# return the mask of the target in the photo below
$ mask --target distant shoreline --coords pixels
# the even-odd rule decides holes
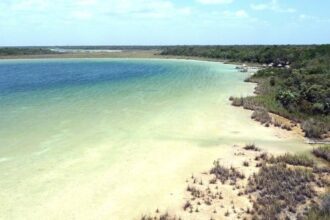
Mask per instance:
[[[64,59],[77,58],[142,58],[151,59],[153,58],[164,59],[192,60],[205,61],[215,62],[219,62],[227,64],[242,65],[242,62],[234,62],[227,60],[201,57],[193,56],[183,56],[165,55],[161,55],[159,50],[123,50],[119,52],[95,52],[91,53],[87,52],[67,53],[43,54],[33,55],[12,55],[0,56],[0,60],[4,60],[27,59],[49,59],[60,58]],[[250,67],[261,67],[261,65],[256,63],[244,63]]]
[[[40,59],[61,58],[113,58],[154,58],[159,56],[160,51],[156,50],[124,50],[120,52],[111,52],[113,53],[105,52],[99,52],[91,53],[87,52],[75,53],[60,53],[48,54],[28,55],[12,55],[0,56],[0,60],[7,59]]]

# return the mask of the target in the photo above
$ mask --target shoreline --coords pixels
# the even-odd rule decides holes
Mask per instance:
[[[104,53],[97,52],[95,53],[89,53],[85,52],[79,53],[70,53],[52,54],[30,55],[16,55],[0,56],[0,60],[4,60],[27,59],[52,59],[56,58],[61,59],[78,58],[76,59],[83,58],[128,58],[126,59],[133,58],[152,58],[167,59],[188,60],[205,61],[214,62],[218,62],[226,64],[240,65],[244,64],[240,62],[230,62],[229,60],[219,59],[208,58],[193,56],[183,56],[161,55],[159,50],[124,50],[120,52]],[[262,67],[260,64],[254,63],[245,63],[249,67],[258,67],[256,68]]]
[[[69,58],[149,58],[157,56],[158,55],[155,54],[160,52],[157,50],[134,50],[126,51],[128,50],[124,50],[120,52],[105,53],[103,52],[87,53],[89,52],[73,53],[61,53],[49,54],[27,55],[15,55],[1,56],[0,54],[0,60],[4,60],[6,59],[10,60],[19,59],[41,59],[62,58],[64,59]]]
[[[304,139],[306,143],[311,145],[316,144],[326,145],[330,144],[330,132],[324,135],[324,137],[319,139],[306,137],[305,133],[302,128],[302,122],[286,117],[282,115],[269,110],[259,105],[254,105],[244,104],[244,99],[250,96],[242,97],[237,97],[229,96],[229,100],[232,106],[240,108],[252,112],[251,119],[257,122],[262,126],[269,128],[279,128],[285,132],[289,134],[294,133]],[[251,97],[255,97],[258,96],[257,89],[258,91],[259,82],[254,82],[249,80],[245,80],[245,83],[251,83],[255,85],[254,90],[255,90]]]

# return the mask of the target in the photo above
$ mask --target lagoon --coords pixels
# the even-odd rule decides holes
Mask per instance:
[[[250,119],[251,112],[230,106],[229,96],[244,96],[253,93],[254,85],[242,81],[252,73],[239,73],[233,65],[212,62],[184,60],[140,59],[46,59],[42,60],[0,60],[0,219],[137,219],[144,213],[151,212],[159,208],[163,210],[181,206],[184,200],[182,197],[186,178],[192,174],[208,168],[216,158],[221,158],[228,163],[235,163],[228,156],[234,144],[255,143],[265,150],[273,153],[292,152],[303,152],[309,148],[300,137],[279,135],[279,130],[262,127]]]

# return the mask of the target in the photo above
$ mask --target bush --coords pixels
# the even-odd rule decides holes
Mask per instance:
[[[214,164],[213,168],[210,171],[210,173],[215,175],[216,178],[220,180],[223,184],[227,181],[230,180],[234,183],[236,183],[238,179],[243,179],[245,178],[244,174],[241,173],[234,168],[232,167],[229,169],[222,166],[221,166],[219,161],[215,161]]]
[[[330,214],[330,194],[326,194],[328,195],[325,195],[321,202],[320,211],[325,214],[329,216]]]
[[[288,107],[289,105],[294,103],[296,98],[295,94],[293,92],[289,91],[279,91],[277,95],[276,94],[276,98],[283,106]]]
[[[267,110],[263,108],[259,108],[255,110],[252,115],[251,118],[257,121],[258,121],[263,124],[267,124],[271,122],[271,118]]]
[[[232,102],[232,105],[238,107],[243,106],[243,98],[242,97],[240,98],[235,98],[237,97],[234,98],[232,97],[230,98]]]
[[[268,162],[271,163],[285,163],[290,165],[299,166],[313,167],[314,165],[314,161],[306,156],[307,155],[294,155],[286,153],[287,154],[276,157],[273,156],[268,159]]]
[[[183,207],[183,208],[185,211],[189,208],[192,208],[192,206],[190,202],[188,201],[186,201],[186,202]]]
[[[311,118],[307,120],[302,123],[302,128],[305,133],[305,136],[309,138],[321,138],[323,134],[325,134],[327,131],[327,129],[324,123],[318,122]]]
[[[270,86],[275,86],[275,79],[272,75],[270,78]]]
[[[323,103],[315,103],[312,105],[312,109],[313,113],[317,114],[321,114],[325,112],[325,107]]]
[[[328,192],[322,199],[319,206],[315,206],[310,209],[307,215],[306,220],[326,220],[330,219],[330,195]]]
[[[256,151],[260,151],[260,149],[259,148],[254,145],[256,144],[248,144],[242,149]]]
[[[312,153],[317,157],[323,158],[324,159],[330,162],[330,145],[326,146],[320,147],[313,149]]]

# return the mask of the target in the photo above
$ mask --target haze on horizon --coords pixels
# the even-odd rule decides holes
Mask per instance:
[[[320,44],[330,43],[330,15],[328,11],[330,7],[330,1],[294,0],[290,1],[278,0],[250,0],[244,1],[238,0],[91,0],[2,0],[0,4],[0,46],[24,46],[77,45],[167,45],[190,44]]]

